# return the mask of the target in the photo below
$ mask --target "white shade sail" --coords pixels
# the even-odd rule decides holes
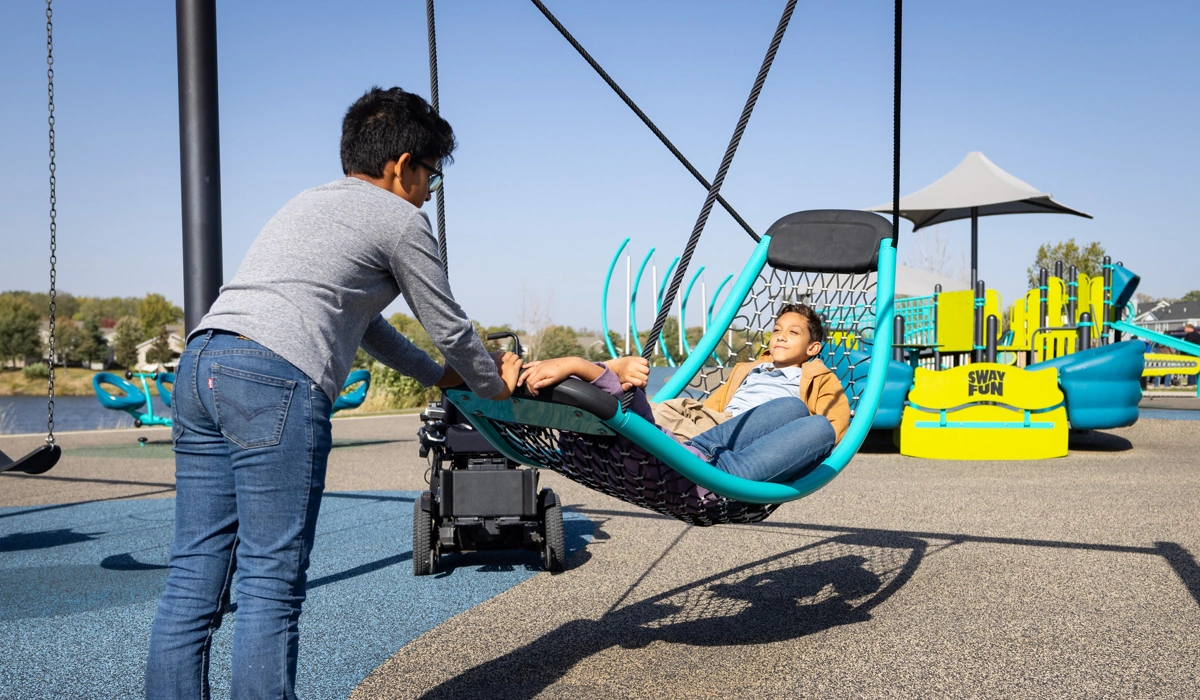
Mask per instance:
[[[1092,218],[1089,214],[1073,209],[1053,200],[1049,193],[1042,192],[999,168],[980,152],[971,152],[949,173],[923,189],[900,199],[900,215],[913,223],[914,231],[930,225],[967,218],[1022,213],[1060,213]],[[892,213],[891,202],[867,209],[875,212]]]

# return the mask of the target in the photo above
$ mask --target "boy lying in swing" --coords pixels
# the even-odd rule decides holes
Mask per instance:
[[[575,376],[619,397],[625,389],[637,388],[630,409],[672,436],[700,458],[730,474],[751,480],[785,482],[799,478],[826,459],[845,433],[850,420],[849,403],[835,374],[818,357],[826,334],[818,315],[804,303],[783,305],[773,327],[769,350],[756,361],[735,364],[728,380],[703,403],[689,398],[673,399],[652,408],[641,389],[646,386],[650,367],[645,359],[634,355],[596,364],[575,356],[528,363],[517,382],[536,395],[538,390]]]

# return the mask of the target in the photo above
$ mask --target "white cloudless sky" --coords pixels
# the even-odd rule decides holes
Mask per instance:
[[[903,195],[925,186],[953,168],[968,151],[980,150],[1002,168],[1096,219],[1049,215],[987,218],[981,222],[981,277],[1009,303],[1025,289],[1025,272],[1042,242],[1096,240],[1143,278],[1143,292],[1174,297],[1200,286],[1196,217],[1189,208],[1200,188],[1200,81],[1200,2],[909,2],[905,14]],[[555,322],[598,328],[601,286],[609,258],[627,235],[636,261],[654,246],[660,271],[681,251],[706,194],[527,1],[457,0],[438,2],[441,108],[461,143],[445,180],[452,285],[466,311],[485,324],[516,323],[523,291],[552,299]],[[155,291],[183,304],[174,3],[146,0],[114,2],[54,1],[59,213],[59,288],[83,296],[136,296]],[[344,109],[372,84],[429,94],[424,3],[419,0],[221,2],[218,7],[224,271],[229,279],[264,222],[298,191],[341,177],[337,142]],[[892,3],[885,0],[801,1],[722,193],[759,232],[786,213],[811,208],[862,208],[891,199]],[[714,174],[785,2],[621,0],[599,3],[549,0],[551,8],[704,174]],[[12,0],[0,4],[0,289],[43,289],[49,284],[44,3]],[[718,208],[692,265],[704,265],[709,289],[745,263],[752,241]],[[955,253],[966,250],[969,223],[942,225]],[[613,326],[622,325],[623,265],[610,295]],[[648,302],[639,313],[644,328],[652,317]],[[910,227],[902,222],[901,261]]]

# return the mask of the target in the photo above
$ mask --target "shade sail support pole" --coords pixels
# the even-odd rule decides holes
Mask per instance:
[[[978,280],[978,207],[971,207],[971,289],[975,289],[976,284]]]

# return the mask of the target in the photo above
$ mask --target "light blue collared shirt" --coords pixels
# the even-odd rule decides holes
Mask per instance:
[[[799,398],[799,386],[803,368],[796,366],[776,369],[772,363],[765,363],[751,369],[745,380],[736,391],[725,410],[735,415],[774,399],[789,396]]]

